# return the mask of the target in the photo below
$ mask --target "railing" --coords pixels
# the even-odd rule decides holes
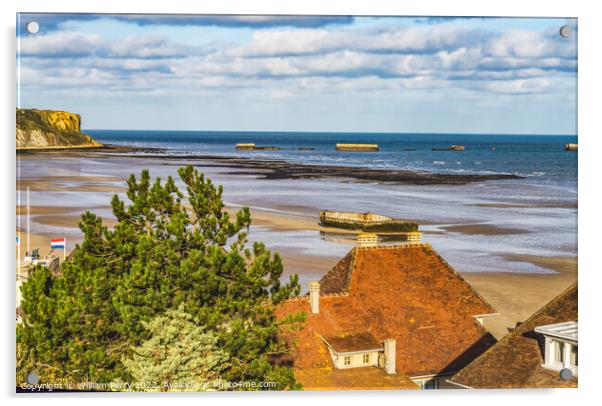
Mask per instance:
[[[337,212],[331,211],[321,211],[320,216],[321,219],[326,220],[353,221],[359,221],[367,223],[374,222],[379,222],[396,221],[388,217],[372,213]]]
[[[418,230],[417,224],[368,212],[364,213],[346,212],[340,212],[324,210],[320,212],[320,221],[323,226],[331,226],[350,229],[360,229],[366,231],[378,230],[383,231],[388,231],[409,232]]]
[[[341,292],[339,293],[320,293],[320,298],[337,297],[345,297],[349,296],[349,292]],[[296,296],[286,299],[286,301],[294,301],[305,300],[309,301],[309,294],[304,294],[306,295],[302,295]]]
[[[431,247],[429,243],[415,242],[409,242],[393,243],[388,245],[380,244],[368,247],[359,246],[355,248],[362,250],[387,249],[411,248],[427,247],[427,248]]]

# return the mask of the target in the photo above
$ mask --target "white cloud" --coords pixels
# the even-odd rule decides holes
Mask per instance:
[[[73,32],[57,32],[48,35],[44,35],[24,37],[20,37],[19,48],[20,55],[25,56],[33,55],[43,57],[76,57],[88,55],[95,50],[105,47],[105,43],[102,38],[96,35]]]
[[[465,29],[459,24],[441,24],[433,26],[342,26],[335,30],[322,28],[289,28],[257,30],[244,45],[224,45],[220,48],[193,47],[175,42],[164,36],[150,35],[133,35],[117,41],[108,41],[96,35],[58,31],[45,35],[21,37],[22,68],[21,82],[25,88],[29,86],[96,86],[111,91],[117,88],[125,91],[157,94],[156,88],[174,93],[208,89],[248,89],[254,92],[264,88],[268,98],[288,97],[303,93],[370,91],[385,94],[405,89],[464,89],[471,92],[526,94],[545,92],[558,88],[555,83],[575,74],[577,64],[575,41],[562,40],[548,32],[517,30],[502,32],[487,32],[481,29]]]
[[[20,37],[20,54],[25,57],[30,56],[52,58],[76,58],[93,57],[116,58],[137,58],[146,59],[176,57],[188,57],[205,53],[204,49],[176,43],[163,36],[151,35],[127,37],[118,41],[111,41],[104,39],[97,35],[75,32],[65,32],[57,31],[45,35]]]
[[[235,56],[259,57],[264,56],[284,56],[331,52],[343,50],[351,50],[378,53],[383,52],[414,53],[431,52],[462,46],[467,43],[481,41],[486,35],[480,30],[465,30],[454,25],[440,25],[428,28],[406,27],[395,27],[345,28],[337,31],[322,29],[301,29],[259,30],[254,33],[249,43],[228,51]]]
[[[543,78],[528,78],[530,79],[525,79],[501,81],[492,81],[484,83],[484,87],[497,93],[527,94],[528,93],[539,93],[550,86],[550,80]]]
[[[558,34],[553,36],[548,33],[537,32],[522,30],[510,30],[491,40],[486,50],[487,54],[499,58],[515,57],[516,58],[574,58],[576,55],[576,43],[560,38]]]

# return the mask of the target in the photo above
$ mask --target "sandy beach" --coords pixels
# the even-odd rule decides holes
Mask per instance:
[[[442,227],[445,230],[449,232],[454,232],[466,234],[487,235],[507,235],[520,234],[527,233],[523,230],[518,228],[503,227],[499,227],[494,225],[484,224],[466,224],[464,225],[458,225]]]
[[[509,328],[513,328],[517,322],[524,320],[568,287],[577,280],[577,259],[562,257],[545,257],[529,256],[515,259],[537,263],[550,269],[554,269],[559,273],[542,275],[538,274],[497,273],[463,273],[462,275],[487,301],[495,307],[499,315],[486,318],[485,325],[492,334],[498,339],[507,333]]]
[[[477,272],[465,272],[461,269],[455,269],[487,300],[501,313],[486,319],[485,325],[498,339],[518,322],[523,320],[567,287],[577,279],[577,258],[573,256],[544,256],[501,253],[499,258],[509,263],[516,262],[528,263],[549,271],[548,273]],[[23,177],[18,183],[18,189],[22,191],[29,187],[31,192],[56,192],[72,194],[76,200],[76,193],[91,193],[106,196],[125,191],[125,179],[117,176],[76,175]],[[276,207],[272,210],[252,209],[252,223],[257,229],[275,233],[302,232],[311,232],[318,236],[322,233],[352,237],[355,232],[319,226],[317,217],[300,214],[298,209],[290,213],[284,207]],[[68,237],[68,251],[81,239],[81,233],[78,238],[77,229],[81,214],[87,210],[104,213],[102,218],[109,227],[116,222],[110,215],[109,200],[103,197],[103,201],[89,207],[79,206],[60,207],[36,203],[29,209],[33,222],[40,226],[70,229],[75,237]],[[285,268],[285,276],[294,273],[299,274],[302,281],[318,279],[328,271],[343,256],[334,254],[311,255],[291,247],[282,247],[276,250],[281,254]],[[523,234],[525,230],[515,227],[502,228],[488,224],[474,223],[445,226],[439,231],[430,231],[434,234],[457,233],[472,235],[495,236],[509,234]],[[31,247],[39,247],[42,255],[49,253],[50,238],[59,237],[51,232],[37,232],[29,234]],[[19,233],[22,243],[22,254],[25,250],[25,224],[21,221]],[[26,210],[22,200],[16,214],[24,217]],[[39,159],[41,155],[33,154],[22,159]],[[233,213],[240,207],[229,206],[226,211]],[[427,243],[429,233],[424,236]],[[344,252],[345,246],[340,251]]]

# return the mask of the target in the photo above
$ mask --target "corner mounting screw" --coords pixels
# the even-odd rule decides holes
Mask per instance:
[[[38,33],[40,28],[39,24],[35,21],[31,21],[26,24],[26,29],[28,33],[32,34],[36,34]]]
[[[561,37],[566,39],[567,38],[571,35],[571,27],[567,25],[565,25],[560,28],[559,33]]]
[[[573,378],[573,373],[570,369],[566,368],[565,368],[560,371],[560,378],[565,381],[567,381]]]
[[[36,385],[39,383],[39,377],[36,373],[32,372],[31,372],[27,374],[26,379],[27,384]]]

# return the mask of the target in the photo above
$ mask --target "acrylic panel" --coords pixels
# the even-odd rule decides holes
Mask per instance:
[[[569,18],[187,15],[18,13],[17,17],[17,69],[16,152],[17,162],[16,391],[100,391],[375,390],[577,387],[578,381],[577,244],[577,19]]]

